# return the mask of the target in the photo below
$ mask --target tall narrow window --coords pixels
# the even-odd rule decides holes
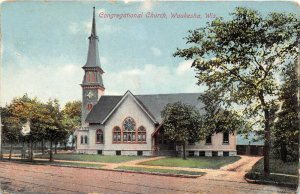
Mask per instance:
[[[206,137],[206,144],[212,144],[212,136],[210,135]]]
[[[90,72],[87,72],[86,74],[87,78],[87,82],[90,82]]]
[[[96,132],[96,143],[99,144],[103,144],[104,142],[103,131],[101,129],[97,129]]]
[[[127,143],[134,142],[136,141],[136,124],[133,118],[129,117],[128,117],[124,120],[123,125],[123,141],[124,143],[129,142]]]
[[[88,144],[88,137],[89,136],[85,135],[85,144]]]
[[[138,128],[138,139],[137,137],[138,141],[139,142],[146,142],[146,131],[145,127],[141,126]]]
[[[88,105],[87,103],[87,108],[90,112],[91,110],[93,107],[93,106],[90,102]]]
[[[81,140],[80,141],[82,145],[83,143],[83,136],[81,134],[81,138],[80,136]]]
[[[95,72],[92,72],[92,82],[95,82]]]
[[[121,141],[121,131],[120,127],[116,126],[115,128],[114,126],[113,133],[113,142],[116,143],[120,143]]]
[[[224,132],[223,135],[223,143],[225,144],[229,144],[229,132]]]

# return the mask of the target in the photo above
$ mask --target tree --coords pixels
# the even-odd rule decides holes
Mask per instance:
[[[10,144],[9,159],[9,160],[11,159],[12,153],[13,144],[17,143],[19,141],[21,133],[21,127],[20,123],[17,118],[13,117],[10,111],[10,109],[13,107],[9,106],[7,106],[1,109],[1,115],[3,123],[2,131],[3,135],[3,142],[6,142]]]
[[[81,124],[81,101],[74,101],[70,102],[67,102],[62,112],[63,114],[63,123],[65,127],[65,128],[68,132],[68,137],[71,135],[73,135],[72,142],[72,149],[75,142],[74,133],[77,127],[78,128],[79,128]],[[66,144],[68,142],[65,142],[65,146]]]
[[[200,113],[193,107],[189,105],[184,104],[180,102],[175,103],[171,104],[170,103],[165,106],[161,114],[163,119],[164,132],[171,140],[175,141],[183,146],[183,159],[186,159],[185,147],[187,142],[193,143],[205,138],[206,136],[205,131],[201,130],[202,125],[201,117]]]
[[[299,86],[296,71],[296,67],[294,63],[293,65],[289,65],[285,73],[284,72],[285,81],[281,90],[280,99],[282,104],[279,111],[277,111],[277,116],[274,128],[274,132],[273,134],[275,139],[274,142],[274,148],[278,149],[280,153],[280,157],[283,162],[291,161],[296,161],[300,158],[298,157],[299,139],[299,124],[298,113],[299,109],[297,95],[297,90]]]
[[[259,124],[264,131],[264,170],[265,174],[269,174],[270,170],[269,163],[270,141],[270,110],[275,104],[278,98],[281,82],[277,81],[279,79],[278,72],[282,72],[288,64],[295,60],[297,55],[297,37],[299,37],[300,27],[299,21],[295,15],[282,13],[271,13],[264,17],[256,11],[251,9],[239,7],[231,14],[231,19],[226,21],[222,18],[217,18],[205,27],[194,30],[190,30],[189,34],[186,38],[187,42],[191,47],[183,49],[178,49],[173,55],[194,60],[192,66],[197,70],[198,85],[204,84],[208,87],[206,95],[211,97],[210,102],[225,108],[233,108],[237,106],[242,106],[241,112],[245,119],[252,119],[253,123]]]
[[[45,120],[47,116],[47,115],[43,114],[43,108],[42,103],[41,103],[35,98],[31,99],[25,93],[25,95],[19,98],[14,98],[9,107],[8,112],[9,110],[10,119],[9,123],[10,123],[8,126],[10,133],[20,133],[23,124],[27,123],[25,122],[30,122],[30,132],[27,136],[23,137],[19,135],[20,140],[29,142],[30,144],[30,160],[33,160],[33,143],[38,142],[42,136],[43,134],[42,125],[43,127],[43,120]]]
[[[50,100],[46,103],[45,107],[47,112],[47,116],[48,114],[50,118],[49,119],[45,126],[45,133],[46,139],[50,141],[50,146],[49,161],[53,162],[53,142],[55,145],[55,153],[56,151],[56,146],[58,142],[64,138],[62,134],[66,131],[65,130],[63,127],[62,121],[63,117],[61,112],[59,106],[58,100],[54,99],[56,100]]]

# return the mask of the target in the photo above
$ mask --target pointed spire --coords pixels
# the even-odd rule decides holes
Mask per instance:
[[[95,68],[99,68],[101,73],[105,73],[104,72],[101,67],[99,55],[98,46],[98,37],[96,33],[96,24],[95,11],[95,7],[93,7],[93,14],[92,27],[91,34],[89,37],[89,44],[87,60],[86,64],[82,67],[85,68],[90,68],[88,67]]]
[[[96,33],[96,29],[95,14],[95,7],[93,7],[93,18],[92,27],[91,36],[96,37],[94,38],[98,38]]]

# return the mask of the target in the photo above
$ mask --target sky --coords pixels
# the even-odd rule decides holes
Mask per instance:
[[[211,22],[214,18],[206,18],[206,13],[226,19],[230,19],[230,13],[238,6],[253,8],[265,15],[271,11],[294,13],[300,18],[299,8],[296,3],[280,1],[248,2],[228,1],[214,2],[210,1],[192,2],[133,2],[129,0],[123,1],[99,1],[95,2],[75,1],[36,1],[28,2],[9,1],[1,4],[1,36],[1,106],[5,106],[15,97],[19,97],[26,93],[31,97],[36,97],[43,101],[57,98],[63,106],[67,101],[81,100],[81,84],[84,72],[81,68],[86,62],[88,47],[88,40],[91,30],[93,5],[96,7],[96,25],[99,38],[99,53],[102,68],[105,72],[103,76],[105,91],[105,95],[122,95],[128,90],[135,94],[179,93],[204,92],[206,87],[197,85],[196,73],[191,67],[192,60],[187,61],[182,58],[172,57],[177,48],[186,48],[184,37],[188,35],[188,30],[204,27],[207,22]],[[143,13],[143,18],[112,19],[100,18],[98,13],[113,14],[122,14],[127,13],[136,14]],[[171,13],[186,14],[200,14],[201,18],[185,19],[179,18],[171,19]],[[166,14],[168,18],[145,18],[148,12],[155,14]]]

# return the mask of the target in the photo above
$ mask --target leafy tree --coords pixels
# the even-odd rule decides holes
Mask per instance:
[[[30,133],[25,137],[20,136],[21,139],[30,143],[30,159],[33,160],[33,143],[38,142],[42,136],[43,134],[42,125],[43,127],[43,120],[46,119],[47,115],[43,114],[43,107],[41,102],[39,102],[36,98],[30,99],[25,93],[25,95],[19,98],[15,98],[9,106],[9,112],[11,121],[9,122],[18,124],[13,127],[9,127],[11,132],[15,130],[20,132],[20,131],[22,127],[20,127],[28,121],[31,123],[30,128]]]
[[[8,110],[12,107],[9,106],[7,106],[1,109],[2,124],[3,124],[2,130],[3,138],[3,142],[9,143],[10,145],[9,160],[11,159],[13,144],[19,142],[21,127],[20,123],[18,122],[17,118],[13,117],[10,111]]]
[[[175,141],[183,146],[183,159],[186,159],[186,148],[185,150],[186,143],[190,142],[193,143],[205,138],[206,136],[206,131],[201,130],[202,126],[201,116],[199,112],[193,107],[189,105],[184,104],[180,102],[175,103],[171,104],[170,103],[165,106],[161,114],[162,114],[164,128],[164,132],[171,140]]]
[[[300,158],[298,157],[299,139],[299,124],[298,113],[299,109],[297,95],[297,90],[299,86],[295,65],[290,65],[284,74],[285,80],[284,84],[281,90],[281,94],[279,99],[280,99],[282,104],[279,111],[277,111],[277,115],[274,132],[274,136],[275,140],[274,143],[274,147],[278,149],[280,153],[281,160],[284,162],[291,160],[296,161]]]
[[[208,94],[201,96],[202,101],[205,105],[204,109],[205,113],[202,117],[203,123],[203,127],[211,134],[224,132],[235,133],[235,132],[240,133],[249,131],[250,127],[248,122],[244,120],[243,119],[243,118],[237,111],[224,109],[216,104],[212,104],[211,101],[211,97],[208,92]]]
[[[53,142],[55,145],[55,152],[56,150],[56,146],[58,142],[64,138],[63,133],[64,135],[65,130],[62,123],[63,116],[60,110],[58,100],[54,99],[56,100],[49,100],[46,104],[45,106],[47,114],[50,117],[48,121],[45,126],[45,133],[46,139],[50,141],[50,146],[49,161],[53,161]]]
[[[80,127],[81,123],[81,101],[73,101],[71,102],[67,102],[62,112],[63,112],[63,123],[68,133],[68,137],[71,135],[73,135],[72,142],[72,149],[75,142],[74,133],[76,128]],[[65,141],[65,146],[67,142],[67,138]]]
[[[186,37],[187,43],[191,47],[184,49],[178,49],[173,55],[189,59],[194,59],[192,66],[197,70],[198,85],[204,84],[208,87],[206,95],[210,95],[212,104],[217,104],[222,107],[229,108],[239,106],[243,107],[242,114],[247,119],[252,119],[253,123],[257,123],[264,129],[264,171],[267,175],[270,171],[269,165],[270,139],[270,110],[278,98],[281,82],[277,81],[279,79],[278,72],[282,72],[297,56],[297,37],[299,37],[299,21],[295,15],[282,13],[271,13],[265,16],[252,9],[238,7],[231,15],[231,19],[226,21],[222,18],[217,18],[206,26],[195,30],[190,30],[188,36]]]

